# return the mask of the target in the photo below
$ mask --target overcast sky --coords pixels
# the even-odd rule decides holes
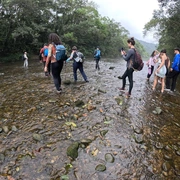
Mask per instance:
[[[120,22],[123,27],[129,31],[130,35],[131,36],[141,40],[143,40],[147,42],[153,42],[151,43],[157,42],[153,37],[151,33],[147,33],[150,35],[143,37],[143,29],[145,24],[151,20],[153,11],[158,8],[158,1],[156,0],[93,0],[98,6],[98,10],[101,15],[103,16],[107,16],[111,19],[113,19],[117,22]]]

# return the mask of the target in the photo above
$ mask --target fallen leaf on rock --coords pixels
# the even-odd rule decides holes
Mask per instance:
[[[102,108],[101,107],[99,110],[102,114],[103,112]]]
[[[91,154],[94,156],[98,156],[97,155],[99,151],[98,149],[94,149],[96,150],[92,150]]]
[[[77,127],[77,125],[73,122],[66,122],[65,125],[70,126]]]

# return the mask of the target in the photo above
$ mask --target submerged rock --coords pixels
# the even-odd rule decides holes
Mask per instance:
[[[67,149],[67,156],[69,156],[73,159],[76,159],[78,157],[78,153],[79,143],[78,142],[74,142],[74,143],[70,145]]]
[[[81,107],[85,105],[85,104],[82,100],[79,100],[75,101],[75,106],[77,107]]]
[[[8,133],[9,131],[9,130],[8,126],[3,126],[2,128],[5,133]]]
[[[16,132],[18,130],[17,127],[13,125],[11,128],[12,131]]]
[[[95,170],[97,171],[101,171],[102,172],[106,170],[106,166],[102,164],[100,164],[96,166]]]
[[[71,81],[70,80],[67,80],[63,81],[63,84],[68,85],[72,84],[71,83]]]
[[[113,163],[114,162],[114,158],[112,154],[110,153],[106,153],[105,156],[105,160],[110,163]]]
[[[105,136],[108,131],[109,130],[102,130],[100,133],[101,136]]]
[[[42,136],[38,134],[34,133],[36,134],[33,134],[33,139],[37,141],[41,141],[42,140]]]

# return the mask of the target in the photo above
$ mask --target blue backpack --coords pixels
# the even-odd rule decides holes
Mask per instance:
[[[101,54],[100,50],[96,50],[94,58],[95,57],[96,58],[100,58],[100,52]]]
[[[66,60],[66,48],[62,45],[58,45],[54,46],[56,47],[56,59],[57,61],[62,60]]]
[[[46,58],[48,55],[48,48],[44,48],[44,49],[43,53]]]

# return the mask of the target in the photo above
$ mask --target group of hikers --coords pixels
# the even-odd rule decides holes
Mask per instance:
[[[171,66],[169,57],[167,56],[165,48],[159,52],[157,50],[153,51],[151,56],[147,63],[148,68],[147,81],[149,81],[149,79],[153,73],[155,64],[157,64],[157,68],[155,69],[154,76],[154,80],[152,90],[155,91],[158,82],[162,83],[161,84],[161,93],[165,92],[163,91],[165,90],[173,92],[175,90],[177,78],[180,73],[180,49],[175,47],[174,52],[175,56]],[[121,54],[124,60],[127,61],[127,66],[126,70],[121,78],[123,83],[121,88],[119,88],[120,92],[125,90],[126,81],[126,77],[128,77],[129,83],[129,90],[125,94],[128,99],[131,95],[131,93],[133,86],[133,73],[135,69],[133,67],[133,62],[134,62],[136,58],[134,48],[135,50],[135,42],[134,38],[131,38],[127,40],[127,44],[129,49],[127,53],[123,50],[121,50]]]
[[[62,93],[61,80],[61,72],[63,68],[64,62],[66,63],[70,61],[71,60],[73,60],[73,70],[74,82],[76,83],[78,79],[77,78],[77,70],[79,70],[85,82],[89,82],[87,76],[84,71],[83,64],[85,56],[79,51],[78,50],[76,46],[72,46],[72,51],[70,57],[67,57],[66,50],[67,49],[63,46],[61,41],[59,37],[56,33],[51,33],[49,36],[48,41],[48,45],[44,43],[44,47],[40,49],[40,58],[42,58],[42,61],[44,65],[44,68],[45,76],[50,76],[50,71],[52,72],[53,80],[54,80],[54,84],[58,93]],[[99,61],[101,57],[101,52],[98,46],[97,48],[94,52],[94,60],[96,61],[96,65],[95,68],[99,70],[100,70],[99,63]]]
[[[66,50],[61,41],[59,37],[56,33],[50,33],[48,40],[48,44],[44,44],[44,47],[41,48],[40,53],[44,67],[45,76],[50,76],[50,71],[51,71],[56,89],[59,94],[62,90],[61,83],[61,72],[63,68],[64,63],[68,62],[73,59],[73,70],[74,82],[77,82],[77,70],[79,70],[85,82],[89,82],[89,81],[83,69],[84,55],[78,50],[76,46],[72,46],[72,51],[70,57],[67,57]],[[155,91],[158,81],[161,85],[161,94],[165,90],[173,92],[175,90],[177,78],[180,73],[180,49],[175,47],[174,52],[175,56],[171,66],[169,57],[168,57],[165,48],[159,52],[156,50],[153,51],[149,59],[146,63],[148,67],[147,80],[148,82],[154,71],[154,80],[152,90]],[[135,61],[136,56],[135,41],[133,37],[127,40],[128,51],[127,52],[123,49],[120,51],[123,59],[127,62],[126,65],[126,69],[124,73],[120,78],[122,81],[122,87],[118,90],[125,92],[126,80],[128,76],[129,84],[129,88],[125,95],[128,99],[130,97],[133,87],[133,73],[135,70],[133,66],[133,62]],[[101,56],[101,52],[98,46],[94,51],[95,69],[100,71],[99,63]],[[27,58],[27,54],[25,51],[24,55],[25,59],[24,66],[28,66]]]

